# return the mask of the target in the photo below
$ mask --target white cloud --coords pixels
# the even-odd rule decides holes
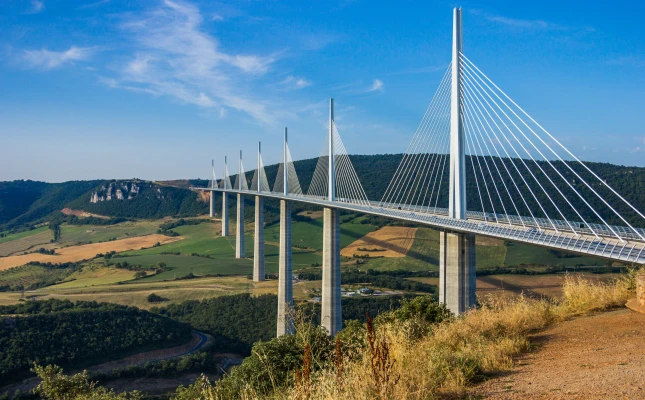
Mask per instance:
[[[308,80],[304,78],[291,75],[290,75],[282,81],[279,83],[289,89],[301,89],[312,85],[311,81]]]
[[[213,21],[223,21],[224,19],[224,17],[218,14],[214,14],[211,19]]]
[[[110,0],[100,0],[93,3],[83,5],[77,8],[80,9],[85,9],[97,7],[101,5],[106,4],[110,2]]]
[[[487,13],[481,10],[474,9],[469,11],[473,14],[479,15],[488,21],[511,28],[529,30],[556,31],[574,31],[586,33],[593,32],[596,30],[592,27],[575,27],[567,26],[538,19],[525,19],[513,18],[497,15]]]
[[[374,80],[370,88],[367,89],[366,92],[378,92],[380,93],[384,91],[384,85],[382,81],[378,79],[374,79]]]
[[[555,28],[558,25],[548,23],[548,22],[541,20],[530,20],[510,18],[501,16],[486,16],[485,18],[489,21],[498,23],[500,24],[518,28],[543,29]]]
[[[92,47],[81,47],[72,46],[68,50],[58,52],[45,49],[37,50],[23,50],[21,60],[25,62],[29,68],[39,68],[47,70],[55,68],[67,63],[75,61],[81,61],[88,60],[96,49]]]
[[[201,28],[204,19],[199,9],[193,5],[176,1],[165,0],[162,5],[141,15],[127,14],[120,27],[129,33],[135,41],[136,53],[132,55],[130,60],[119,67],[117,71],[118,76],[102,80],[112,87],[144,92],[159,96],[169,96],[200,107],[214,108],[225,115],[227,108],[244,112],[263,123],[273,123],[274,113],[267,112],[267,105],[249,94],[247,89],[251,81],[267,73],[276,59],[276,55],[238,54],[222,51],[220,42]]]
[[[45,8],[45,6],[44,1],[38,0],[31,0],[31,9],[26,13],[30,14],[34,14],[42,12]]]

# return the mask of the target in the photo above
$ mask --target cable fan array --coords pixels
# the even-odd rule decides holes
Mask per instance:
[[[599,235],[614,236],[622,241],[626,238],[644,239],[645,231],[634,228],[630,221],[645,223],[645,216],[563,145],[521,108],[473,63],[461,53],[461,92],[462,112],[460,116],[463,126],[465,139],[467,172],[469,189],[468,210],[484,213],[483,218],[501,223],[535,227]]]
[[[354,204],[358,204],[369,206],[369,201],[361,184],[335,124],[332,122],[333,159],[334,163],[335,193],[335,201]],[[327,199],[329,195],[329,132],[328,134],[323,149],[317,163],[309,188],[307,192],[307,196],[323,199]]]
[[[240,161],[238,174],[236,175],[236,179],[234,188],[238,190],[249,190],[249,188],[244,169],[243,164],[241,159]]]
[[[256,191],[269,192],[270,188],[266,174],[264,164],[261,156],[258,156],[258,163],[259,163],[258,167],[254,172],[250,189],[252,191]]]
[[[218,188],[222,189],[233,189],[233,186],[232,186],[230,177],[227,164],[225,162],[224,174],[224,178],[220,180]]]
[[[380,202],[379,206],[414,211],[423,211],[443,214],[447,212],[448,190],[450,131],[451,66],[449,66],[413,137]]]
[[[288,178],[287,184],[288,194],[291,195],[302,196],[303,194],[296,172],[288,144],[285,144],[285,150],[284,159],[286,159],[287,178]],[[273,192],[278,193],[284,193],[284,171],[285,167],[284,162],[279,164],[276,180],[273,188]]]
[[[631,239],[645,241],[645,230],[637,227],[645,225],[645,216],[595,171],[579,159],[521,108],[470,60],[460,53],[459,104],[465,160],[467,218],[505,225],[520,230],[524,228],[542,232],[546,229],[559,235],[564,232],[617,238],[621,242]],[[448,214],[451,127],[452,65],[449,65],[414,135],[378,205],[382,215],[401,217],[402,213],[425,220]],[[288,172],[288,195],[308,197],[321,200],[329,200],[329,159],[334,158],[335,201],[364,207],[365,211],[374,212],[376,205],[368,200],[336,126],[333,121],[306,194],[302,191],[288,144],[271,193],[284,194],[284,170]],[[232,187],[227,167],[218,188],[271,192],[262,159],[258,155],[258,165],[249,188],[241,161],[236,185]],[[217,182],[213,167],[211,187]],[[333,151],[330,155],[329,137],[330,133]]]

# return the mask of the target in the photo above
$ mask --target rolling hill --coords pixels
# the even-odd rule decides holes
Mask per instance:
[[[61,209],[68,208],[111,217],[142,218],[159,218],[169,216],[194,216],[206,213],[208,206],[206,199],[188,188],[192,186],[207,186],[209,181],[200,179],[157,182],[134,180],[102,180],[53,183],[26,181],[0,182],[0,231],[37,224],[58,217]],[[369,199],[381,199],[402,158],[402,154],[360,155],[351,156],[354,167]],[[586,163],[590,168],[620,193],[639,210],[645,210],[645,168],[620,166],[604,163]],[[603,204],[572,174],[564,176],[597,210],[605,210],[608,223],[623,224],[617,217],[612,217]],[[298,160],[294,163],[303,191],[307,190],[316,166],[317,159]],[[467,201],[470,210],[479,212],[482,208],[472,168],[467,169]],[[643,227],[644,221],[623,203],[615,200],[616,209],[631,223]],[[589,222],[597,221],[596,217],[584,204],[583,200],[573,195],[568,195],[573,204]],[[269,225],[277,219],[278,205],[276,201],[266,200],[266,221]],[[566,205],[563,199],[554,197],[554,201],[568,218],[579,219]],[[546,196],[537,194],[538,200],[551,216],[558,214]],[[272,187],[278,170],[278,165],[266,166],[267,177]],[[443,185],[439,199],[439,207],[447,205],[447,185]],[[604,198],[612,199],[607,189],[599,184],[593,186]],[[589,174],[579,166],[571,165],[581,177],[587,178]],[[511,160],[486,157],[488,161],[500,164],[510,163]],[[313,208],[298,203],[296,212]],[[253,207],[252,198],[246,198],[246,207]],[[500,201],[493,198],[494,207],[500,210]],[[254,170],[246,172],[246,178],[251,181]],[[519,212],[529,215],[518,201]],[[541,208],[528,201],[532,211]],[[219,211],[221,198],[216,196],[216,206]],[[467,158],[466,166],[473,165]],[[253,213],[247,212],[247,217],[251,218]]]

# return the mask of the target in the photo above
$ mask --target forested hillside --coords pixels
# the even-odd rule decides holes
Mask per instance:
[[[33,223],[50,215],[62,209],[69,203],[104,181],[97,180],[91,181],[72,181],[61,183],[50,183],[20,180],[9,182],[0,182],[0,228],[4,225],[7,229],[27,223]]]
[[[117,217],[144,218],[161,218],[167,216],[194,216],[208,212],[207,203],[198,199],[198,194],[188,189],[158,185],[152,182],[136,180],[137,181],[111,181],[103,184],[71,202],[67,206],[73,209],[78,209],[95,214]]]
[[[567,183],[545,162],[534,163],[526,160],[526,164],[514,160],[514,165],[519,165],[518,170],[513,166],[510,159],[494,157],[474,157],[466,156],[467,194],[467,206],[469,210],[503,213],[505,207],[508,214],[518,214],[526,216],[544,217],[542,207],[551,218],[561,219],[560,211],[568,219],[580,221],[580,217],[572,209],[549,181],[550,178],[587,222],[600,222],[597,216],[585,205],[585,201],[590,203],[609,224],[624,225],[623,221],[619,218],[581,181],[580,177],[585,179],[593,189],[612,205],[617,211],[631,223],[645,228],[645,221],[579,164],[569,163],[573,171],[569,170],[562,162],[551,162],[567,181]],[[403,156],[402,154],[387,155],[354,155],[350,157],[367,196],[371,200],[381,200],[385,193]],[[645,167],[628,167],[604,163],[587,162],[587,166],[641,212],[645,212]],[[498,176],[493,182],[488,179],[490,197],[486,192],[478,164],[487,164],[495,171],[495,164],[500,171],[510,171],[515,182],[522,182],[521,173],[532,188],[533,194],[522,184],[518,185],[519,192],[507,176],[504,181]],[[294,165],[304,193],[307,190],[316,167],[317,159],[295,161]],[[449,168],[444,168],[443,173],[443,185],[437,185],[436,189],[439,194],[437,207],[448,207],[448,184]],[[265,168],[270,185],[275,181],[278,165],[272,165]],[[543,187],[549,192],[549,199],[530,176],[535,176]],[[494,191],[494,184],[498,187],[501,194],[502,202]],[[441,154],[439,163],[447,162],[447,157]],[[508,187],[513,200],[505,192],[504,187]],[[250,182],[253,171],[247,173]],[[475,170],[478,175],[478,182],[475,177]],[[415,196],[405,196],[408,200]],[[520,199],[526,199],[526,204]],[[405,189],[406,185],[399,185]]]
[[[195,216],[208,212],[207,203],[199,200],[197,193],[188,189],[157,185],[151,182],[136,180],[119,180],[101,181],[73,181],[62,183],[51,183],[27,181],[0,182],[0,231],[14,229],[48,221],[61,216],[60,211],[64,208],[84,211],[95,214],[113,217],[140,218],[160,218],[168,216]]]
[[[50,219],[65,207],[113,217],[144,218],[158,218],[166,216],[194,216],[208,212],[208,204],[197,193],[186,188],[190,184],[199,187],[208,186],[208,180],[169,181],[161,184],[138,180],[78,181],[55,184],[27,181],[0,182],[0,231]],[[542,208],[553,218],[561,218],[560,211],[566,218],[579,221],[581,219],[551,185],[549,179],[553,180],[587,222],[598,222],[598,217],[584,203],[589,202],[609,223],[625,225],[578,177],[583,178],[592,184],[591,188],[609,201],[630,223],[644,227],[644,221],[579,164],[571,163],[572,171],[559,162],[551,163],[563,173],[561,178],[544,161],[538,164],[514,162],[521,168],[515,170],[510,160],[493,157],[466,158],[468,210],[527,215],[543,216]],[[367,196],[372,200],[381,200],[402,159],[402,154],[387,155],[353,155],[351,159]],[[588,167],[615,189],[640,211],[645,210],[645,168],[620,166],[604,163],[587,163]],[[524,185],[517,190],[508,176],[503,180],[499,177],[488,183],[489,197],[480,175],[479,182],[475,179],[476,164],[487,164],[493,169],[508,170],[515,181],[521,182],[520,173],[532,184],[537,201]],[[294,162],[302,190],[306,192],[319,159],[308,159]],[[275,222],[278,212],[278,202],[266,199],[267,224]],[[447,207],[448,184],[437,186],[438,200],[435,204],[439,207]],[[269,184],[273,187],[278,169],[278,164],[265,167]],[[549,190],[551,199],[529,177],[535,175],[543,187]],[[295,212],[313,207],[296,203]],[[450,168],[444,168],[442,181],[446,184]],[[216,196],[216,212],[221,208],[221,196]],[[252,198],[246,197],[246,207],[253,207]],[[246,172],[247,180],[251,181],[254,171]],[[501,200],[494,190],[495,185],[500,188]],[[508,187],[511,196],[505,193],[504,187]],[[439,156],[440,162],[446,161],[445,156]],[[252,218],[252,213],[247,213],[247,218]],[[543,174],[540,169],[546,171],[548,175]],[[237,177],[231,176],[233,183]]]
[[[169,347],[190,341],[191,329],[187,324],[179,322],[135,308],[104,303],[82,302],[73,303],[67,300],[48,300],[0,307],[0,356],[0,382],[6,382],[27,373],[33,363],[66,365],[73,367],[77,367],[123,356],[132,351],[139,352],[143,349]]]

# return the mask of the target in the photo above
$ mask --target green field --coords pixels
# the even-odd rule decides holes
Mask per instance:
[[[510,243],[507,248],[507,252],[505,260],[505,265],[510,266],[516,266],[522,264],[535,264],[552,265],[575,266],[581,264],[587,266],[601,266],[606,262],[598,258],[576,255],[575,257],[559,258],[547,249],[520,243]]]
[[[292,222],[292,244],[295,246],[302,246],[312,249],[322,250],[323,220],[319,218],[311,221],[303,222]],[[376,226],[360,223],[360,219],[356,218],[348,222],[342,223],[340,227],[341,235],[341,247],[344,247],[368,233],[377,229]],[[279,242],[279,225],[276,224],[266,228],[265,233],[265,241],[270,242]]]
[[[0,239],[0,256],[6,256],[14,253],[27,251],[33,247],[40,245],[49,244],[53,236],[53,232],[46,226],[32,230],[8,235]]]
[[[0,286],[7,286],[17,291],[19,287],[29,288],[33,285],[43,286],[45,283],[52,284],[63,280],[72,272],[71,268],[47,268],[40,266],[32,265],[28,265],[12,268],[4,271],[0,271]]]
[[[138,236],[148,235],[156,232],[159,226],[163,221],[158,220],[156,221],[130,221],[114,225],[69,225],[65,224],[61,226],[61,235],[57,243],[50,243],[54,233],[47,227],[42,227],[32,230],[9,235],[0,239],[0,256],[6,256],[27,251],[32,251],[38,247],[49,249],[75,245],[81,243],[86,243],[90,242],[95,243],[108,241],[112,239],[120,239]]]
[[[123,269],[107,267],[102,263],[93,263],[85,266],[81,271],[75,272],[65,278],[65,281],[56,285],[51,289],[55,290],[88,287],[106,285],[132,280],[135,272]]]
[[[114,258],[113,262],[127,262],[133,265],[154,265],[164,262],[171,270],[143,279],[147,281],[162,281],[183,277],[191,273],[195,275],[247,275],[252,273],[254,248],[253,237],[249,230],[245,235],[245,259],[235,259],[235,236],[224,237],[218,235],[218,225],[206,223],[195,225],[185,225],[172,229],[182,236],[182,240],[157,247],[123,253],[122,257]],[[293,244],[308,248],[305,249],[296,247],[292,249],[293,270],[309,267],[313,264],[320,264],[322,260],[321,250],[322,246],[322,220],[292,223],[292,237],[302,238],[302,242],[294,240]],[[279,252],[279,225],[273,225],[265,228],[265,273],[277,273]],[[376,230],[375,226],[351,222],[341,223],[341,245],[345,246],[369,232]],[[182,255],[162,254],[176,252]],[[204,254],[210,258],[202,257]]]
[[[148,235],[156,232],[159,226],[163,221],[158,220],[156,221],[129,221],[113,225],[61,225],[61,236],[59,240],[59,244],[66,245],[73,245],[77,243],[92,242],[94,243],[107,241],[111,239],[121,239],[130,237]]]

